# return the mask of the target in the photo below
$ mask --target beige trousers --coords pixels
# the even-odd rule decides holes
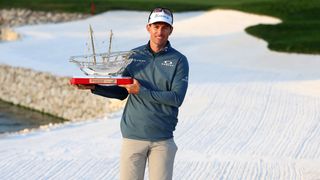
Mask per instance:
[[[154,142],[129,139],[123,139],[122,144],[121,156],[120,165],[120,180],[143,180],[145,171],[146,164],[148,161],[149,179],[152,180],[172,180],[174,160],[177,149],[177,147],[173,139],[169,139],[167,140]]]

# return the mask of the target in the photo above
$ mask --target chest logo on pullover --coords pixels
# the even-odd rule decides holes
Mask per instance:
[[[173,67],[174,66],[173,62],[169,60],[166,60],[162,62],[161,65],[166,66]]]

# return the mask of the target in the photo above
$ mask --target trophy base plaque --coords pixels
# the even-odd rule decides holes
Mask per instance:
[[[115,85],[119,85],[132,84],[133,83],[133,79],[130,77],[74,77],[70,79],[70,83],[73,85],[82,85],[99,84],[104,84]]]

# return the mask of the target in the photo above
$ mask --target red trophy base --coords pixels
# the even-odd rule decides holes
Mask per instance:
[[[131,84],[133,83],[133,79],[130,77],[74,77],[70,79],[70,83],[73,85],[81,85],[98,84],[109,84],[120,85]]]

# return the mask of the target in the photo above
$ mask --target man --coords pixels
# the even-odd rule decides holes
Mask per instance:
[[[110,98],[124,99],[128,97],[121,121],[121,130],[123,138],[121,155],[120,170],[120,180],[142,180],[144,177],[146,162],[148,162],[149,175],[151,180],[165,180],[172,179],[174,160],[177,148],[172,136],[177,123],[178,110],[184,99],[187,90],[189,69],[187,60],[185,56],[172,48],[168,39],[173,30],[173,16],[170,10],[165,8],[156,8],[150,13],[146,27],[150,37],[148,44],[139,47],[133,50],[132,61],[123,72],[123,76],[128,76],[134,79],[133,84],[116,86],[102,86],[98,85],[92,86],[83,86],[79,88],[91,89],[92,93]]]

